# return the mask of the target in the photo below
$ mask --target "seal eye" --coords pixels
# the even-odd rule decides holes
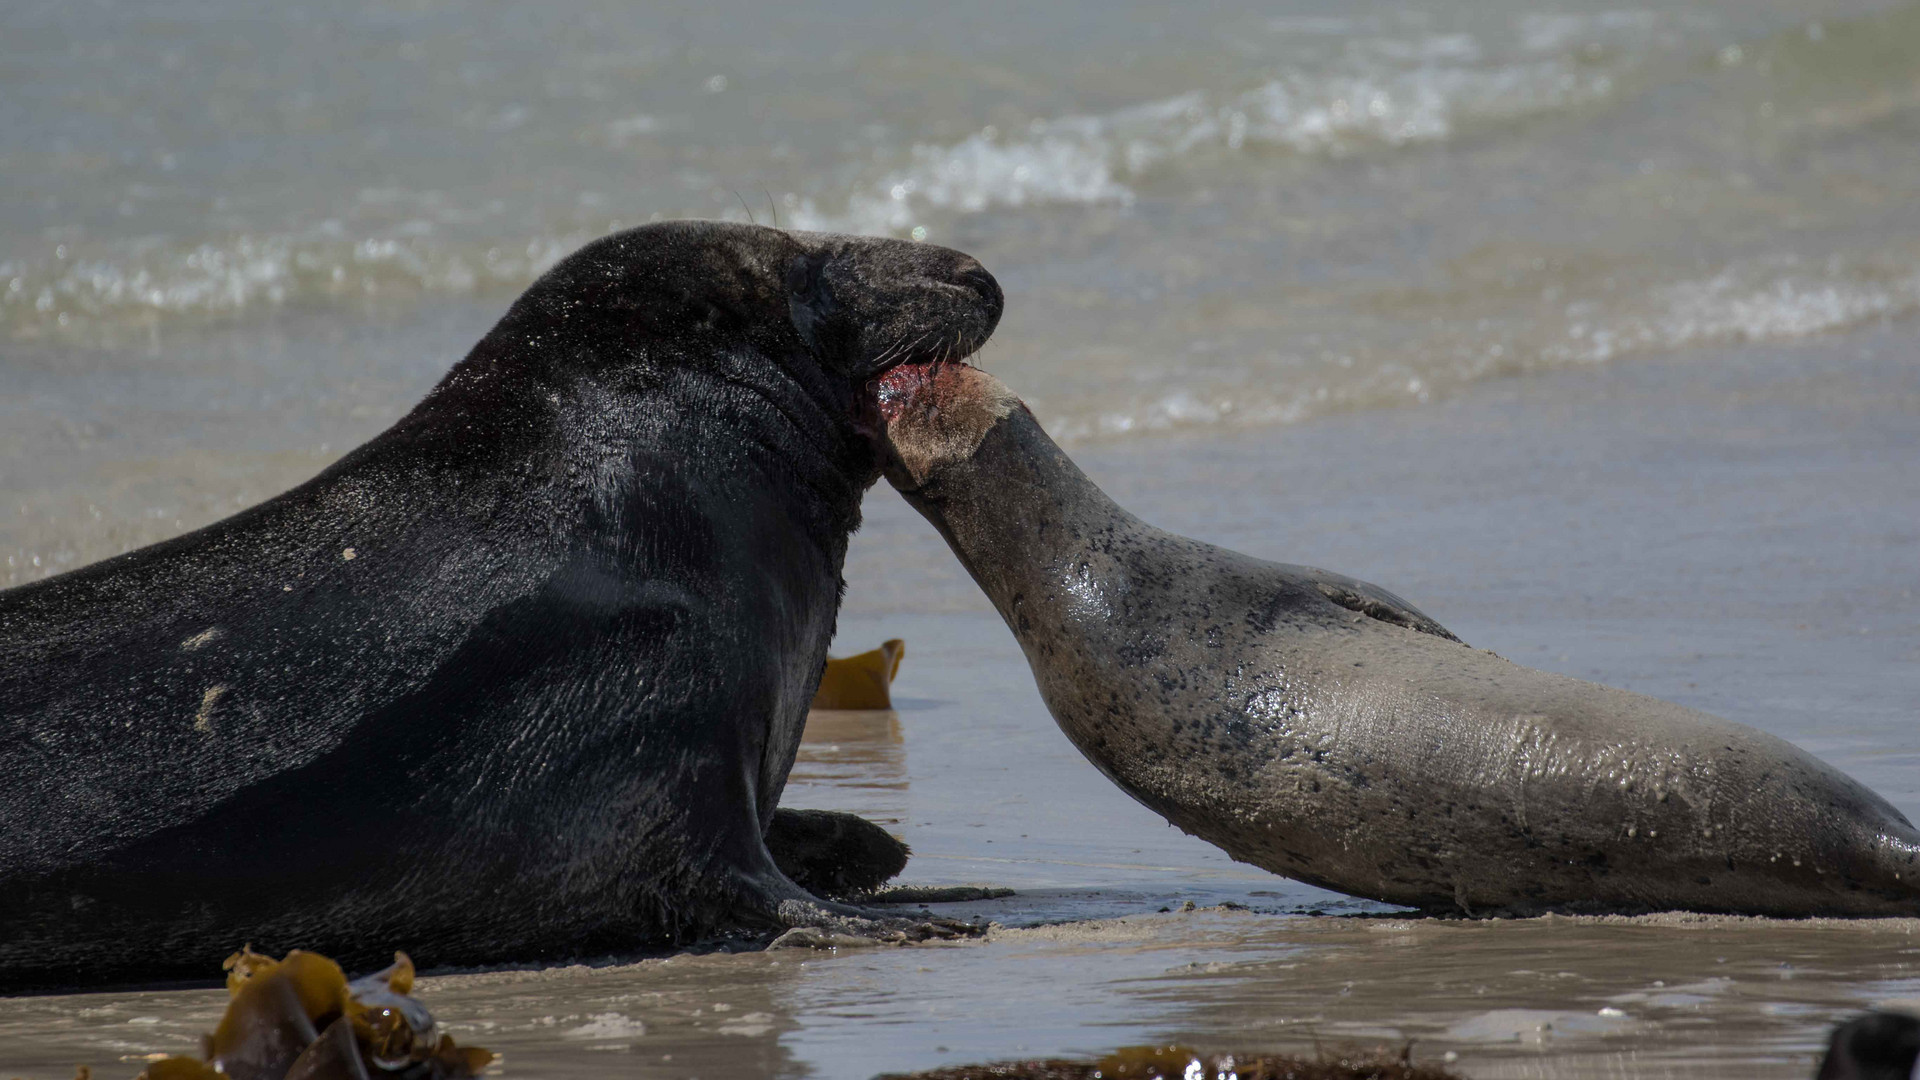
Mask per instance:
[[[809,304],[816,299],[821,289],[821,272],[822,261],[805,255],[794,257],[788,268],[786,276],[786,287],[792,300]]]
[[[819,337],[825,323],[835,306],[823,272],[826,260],[822,257],[802,255],[794,258],[788,268],[786,276],[789,311],[792,324],[810,348],[819,349],[823,344]]]

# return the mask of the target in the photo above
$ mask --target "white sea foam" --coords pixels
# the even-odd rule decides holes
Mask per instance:
[[[1541,357],[1551,362],[1598,362],[1627,353],[1702,344],[1779,340],[1844,329],[1876,319],[1907,315],[1920,309],[1920,269],[1894,264],[1855,269],[1835,259],[1822,266],[1809,266],[1796,258],[1782,257],[1731,267],[1710,277],[1677,283],[1654,290],[1652,313],[1607,315],[1590,303],[1570,305],[1564,340],[1544,347]]]
[[[0,262],[0,327],[25,336],[39,336],[56,328],[80,330],[82,320],[139,322],[158,316],[233,314],[253,307],[276,307],[290,302],[346,298],[407,297],[421,294],[464,295],[491,285],[520,287],[588,238],[587,234],[540,237],[522,244],[469,248],[440,244],[420,236],[388,235],[351,240],[338,237],[337,230],[322,228],[300,235],[243,235],[182,248],[156,241],[103,246],[101,251],[57,249],[53,258]]]
[[[647,1028],[644,1022],[617,1012],[607,1012],[586,1016],[586,1023],[566,1029],[563,1033],[568,1038],[598,1040],[640,1037],[646,1033]]]
[[[1132,201],[1133,193],[1116,179],[1111,142],[1102,119],[1074,117],[1035,125],[1026,139],[1003,143],[992,130],[977,133],[949,147],[914,146],[910,165],[887,174],[866,190],[857,190],[850,198],[842,218],[818,223],[868,233],[897,233],[911,228],[927,207],[962,213],[1049,203],[1088,204]]]
[[[1053,376],[1068,383],[1042,393],[1032,403],[1049,430],[1065,442],[1197,429],[1287,424],[1332,410],[1424,402],[1495,374],[1585,366],[1630,355],[1702,346],[1785,341],[1920,313],[1920,252],[1889,251],[1871,259],[1804,260],[1785,256],[1742,262],[1701,278],[1654,283],[1626,294],[1599,292],[1532,320],[1432,327],[1416,312],[1409,322],[1356,323],[1341,352],[1310,356],[1262,350],[1249,338],[1230,340],[1207,367],[1186,366],[1145,350],[1128,381],[1102,375],[1098,380],[1074,381],[1072,365]]]
[[[796,214],[803,227],[900,234],[934,213],[968,213],[1041,204],[1129,204],[1137,195],[1132,185],[1154,169],[1197,153],[1238,153],[1266,146],[1310,154],[1343,154],[1370,145],[1394,146],[1445,141],[1466,124],[1528,116],[1604,98],[1614,90],[1614,76],[1559,56],[1506,65],[1482,63],[1483,47],[1470,35],[1454,33],[1415,39],[1371,38],[1349,44],[1346,62],[1329,73],[1293,73],[1232,94],[1186,93],[1107,113],[1034,120],[1025,131],[1004,133],[991,126],[951,145],[916,144],[908,163],[853,191],[842,211],[823,210],[818,200],[804,200]]]
[[[922,237],[930,219],[1038,207],[1129,206],[1155,171],[1180,167],[1215,168],[1262,149],[1313,155],[1446,141],[1464,125],[1540,113],[1608,96],[1614,76],[1564,55],[1528,56],[1517,62],[1489,61],[1489,48],[1470,34],[1349,37],[1330,61],[1233,92],[1177,94],[1100,114],[1040,118],[1009,132],[988,127],[950,144],[919,143],[877,154],[874,165],[855,172],[848,188],[795,195],[784,219],[797,227]],[[366,188],[341,218],[383,222],[360,237],[337,220],[288,234],[239,234],[196,242],[109,240],[52,257],[19,256],[0,268],[0,332],[36,336],[161,317],[224,314],[305,301],[417,295],[462,295],[488,288],[521,287],[592,232],[543,234],[505,245],[479,247],[448,240],[446,232],[497,232],[504,205],[497,200],[467,205],[437,189]],[[640,144],[666,127],[654,114],[632,114],[601,122],[598,139],[615,149]]]

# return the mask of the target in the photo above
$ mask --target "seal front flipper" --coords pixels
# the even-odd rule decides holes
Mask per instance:
[[[821,898],[796,885],[772,865],[770,853],[766,870],[759,873],[741,872],[734,877],[735,919],[744,925],[754,925],[777,932],[767,947],[829,947],[859,944],[903,944],[928,940],[978,936],[984,927],[923,912],[912,917]]]
[[[853,814],[820,810],[777,809],[764,839],[777,866],[789,879],[804,889],[821,896],[841,897],[873,891],[904,869],[911,853],[909,847],[875,824]]]
[[[1454,641],[1461,640],[1436,621],[1393,592],[1370,583],[1314,567],[1297,567],[1309,579],[1320,593],[1336,604],[1375,619]]]
[[[983,935],[985,926],[937,916],[923,910],[918,918],[874,912],[845,916],[835,912],[824,915],[813,906],[791,901],[781,909],[792,927],[768,943],[767,948],[834,948],[911,944],[934,940],[952,940]]]

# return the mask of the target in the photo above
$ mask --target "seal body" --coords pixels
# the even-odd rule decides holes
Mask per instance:
[[[790,768],[836,618],[844,553],[862,492],[877,476],[870,380],[888,365],[977,347],[998,321],[999,287],[970,257],[932,246],[707,223],[661,223],[597,240],[547,272],[411,414],[298,489],[199,531],[0,595],[0,988],[195,977],[238,944],[322,951],[362,967],[403,946],[428,966],[533,961],[613,952],[731,931],[771,931],[827,910],[778,871],[763,839]]]
[[[1478,915],[1683,909],[1783,916],[1920,914],[1920,836],[1892,805],[1810,754],[1766,733],[1662,701],[1518,665],[1464,644],[1389,591],[1312,568],[1270,563],[1149,527],[1113,503],[1056,447],[1007,388],[975,369],[953,365],[891,374],[881,384],[893,484],[937,526],[1019,639],[1054,718],[1077,747],[1125,791],[1179,827],[1256,866],[1309,883],[1405,906]]]

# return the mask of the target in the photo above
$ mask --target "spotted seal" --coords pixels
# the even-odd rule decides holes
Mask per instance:
[[[1787,916],[1920,915],[1920,835],[1893,806],[1837,770],[1778,737],[1663,701],[1517,665],[1465,644],[1403,599],[1377,586],[1313,568],[1271,563],[1152,528],[1116,505],[1066,457],[1004,385],[968,365],[890,372],[881,387],[892,484],[937,527],[1018,638],[1054,718],[1082,753],[1134,799],[1240,860],[1314,885],[1430,911],[1472,914],[1689,910]]]

